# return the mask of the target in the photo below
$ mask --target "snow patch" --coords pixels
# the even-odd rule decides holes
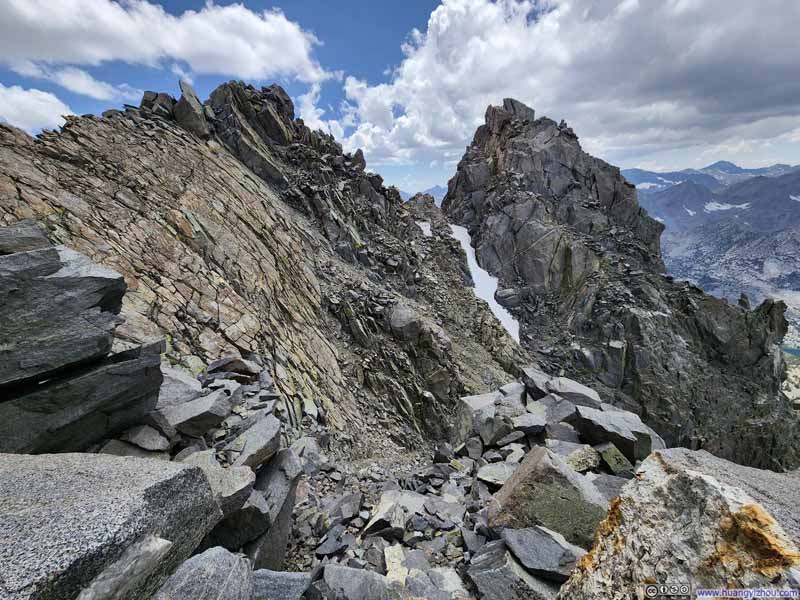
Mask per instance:
[[[655,188],[659,189],[663,187],[665,187],[661,184],[650,182],[645,182],[643,183],[637,184],[636,187],[640,189],[650,189]]]
[[[704,212],[708,213],[712,212],[728,210],[734,209],[745,210],[750,208],[751,204],[747,203],[736,205],[725,203],[713,202],[709,202],[704,205]]]
[[[696,211],[693,211],[684,206],[683,205],[684,210],[690,215],[688,216],[692,216],[692,217],[696,215]]]
[[[800,195],[789,195],[790,199],[796,201],[796,202],[800,202]]]
[[[499,304],[495,299],[495,295],[498,285],[498,279],[479,266],[477,261],[475,249],[471,246],[471,240],[468,230],[462,226],[450,225],[453,237],[459,241],[467,256],[468,267],[474,283],[474,292],[476,296],[486,301],[493,313],[515,341],[519,342],[519,323],[508,310]]]
[[[416,223],[422,231],[425,237],[432,237],[431,224],[428,222],[421,221],[417,221]]]

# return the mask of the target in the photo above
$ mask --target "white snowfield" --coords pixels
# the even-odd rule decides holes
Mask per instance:
[[[726,203],[711,202],[704,204],[704,212],[708,213],[711,212],[721,211],[734,209],[745,210],[750,208],[751,204],[747,203],[736,205]]]
[[[416,223],[422,231],[425,237],[432,237],[431,223],[422,221],[417,221]]]
[[[480,267],[477,261],[475,250],[471,244],[471,239],[467,229],[461,226],[451,225],[453,237],[459,241],[467,256],[468,266],[475,285],[474,290],[476,296],[486,301],[493,313],[515,341],[519,342],[519,324],[512,314],[495,300],[495,295],[498,285],[498,279]]]
[[[790,199],[795,201],[800,202],[800,195],[789,195]]]
[[[691,216],[695,216],[696,215],[696,211],[691,210],[688,208],[684,206],[684,210]]]

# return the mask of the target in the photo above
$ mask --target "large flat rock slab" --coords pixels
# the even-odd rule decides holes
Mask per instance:
[[[127,287],[121,274],[91,262],[89,258],[65,247],[60,246],[42,248],[0,256],[0,305],[2,312],[0,323],[0,387],[16,385],[22,382],[40,380],[68,367],[103,357],[111,348],[113,331],[120,321],[118,314]]]
[[[67,452],[80,451],[105,437],[109,437],[141,422],[146,414],[155,407],[162,378],[160,370],[160,356],[165,344],[160,341],[112,355],[96,364],[71,371],[67,376],[55,378],[43,384],[19,389],[10,398],[0,395],[0,452],[25,453]]]
[[[104,572],[116,570],[120,562],[131,563],[132,557],[124,555],[127,549],[155,536],[170,544],[148,576],[114,600],[137,600],[149,597],[192,552],[221,516],[207,480],[199,468],[174,463],[94,454],[17,455],[0,453],[0,564],[0,596],[5,600],[72,600],[96,579],[102,580]]]

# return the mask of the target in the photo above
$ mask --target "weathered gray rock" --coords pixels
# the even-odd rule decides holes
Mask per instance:
[[[161,409],[172,406],[185,403],[195,399],[202,393],[202,387],[199,381],[184,370],[170,367],[162,362],[161,369],[163,380],[159,393],[157,408]]]
[[[178,565],[189,556],[221,516],[206,479],[200,470],[174,463],[90,454],[20,455],[0,454],[0,561],[3,565],[0,596],[13,600],[63,600],[74,598],[104,571],[106,581],[114,581],[113,572],[125,572],[124,565],[135,564],[154,547],[144,542],[135,556],[123,558],[125,550],[150,535],[171,543],[166,553],[160,556],[156,567],[148,559],[138,564],[149,565],[150,576],[117,598],[132,600],[149,597]],[[156,555],[163,544],[156,543]]]
[[[555,394],[548,394],[534,403],[528,405],[528,410],[535,414],[543,407],[546,419],[548,424],[556,424],[568,420],[575,412],[576,408],[574,403]]]
[[[270,508],[262,492],[256,490],[252,490],[244,505],[219,522],[202,543],[204,547],[220,546],[232,551],[237,551],[247,543],[256,539],[269,529],[272,525],[270,512]]]
[[[353,156],[352,161],[354,168],[360,171],[364,171],[366,168],[366,161],[363,152],[361,148],[356,150]]]
[[[501,396],[500,392],[491,392],[491,393],[472,396],[464,396],[460,398],[456,414],[456,424],[454,428],[453,441],[453,445],[459,445],[465,442],[471,432],[478,432],[479,428],[487,421],[494,418],[496,413],[495,402]]]
[[[180,99],[175,105],[173,110],[176,121],[186,130],[201,138],[207,138],[210,132],[204,108],[190,84],[182,79],[179,83],[182,94]]]
[[[322,597],[326,600],[330,599],[349,600],[399,600],[397,593],[393,591],[387,578],[375,572],[335,565],[326,565],[324,569],[320,583],[322,584]]]
[[[521,431],[527,434],[536,435],[544,432],[547,424],[547,419],[544,415],[531,412],[528,412],[512,419],[513,429]]]
[[[140,105],[142,109],[149,110],[164,118],[170,119],[173,118],[173,112],[176,100],[166,93],[158,93],[151,91],[144,91]]]
[[[374,509],[372,517],[364,529],[364,534],[378,533],[385,529],[397,526],[404,528],[407,516],[413,514],[425,514],[424,507],[427,500],[426,496],[415,492],[398,490],[389,490],[382,493],[377,507]]]
[[[640,418],[633,413],[619,410],[600,410],[584,406],[577,406],[575,415],[570,418],[570,422],[575,428],[585,442],[594,445],[606,442],[611,442],[632,462],[643,459],[654,449],[661,449],[665,447],[662,439],[650,428],[643,424]]]
[[[175,404],[162,408],[157,411],[169,425],[178,431],[187,435],[198,437],[202,436],[211,429],[218,426],[230,413],[232,408],[230,398],[225,390],[220,389],[190,401],[179,404]]]
[[[232,467],[223,468],[216,459],[214,450],[207,450],[193,453],[181,459],[181,462],[201,468],[208,480],[215,498],[219,505],[224,517],[231,515],[242,507],[249,497],[254,486],[256,478],[255,473],[248,467]]]
[[[556,377],[547,382],[547,387],[548,391],[578,406],[586,406],[598,408],[602,402],[596,391],[582,384],[564,377]]]
[[[503,108],[513,117],[522,120],[535,121],[535,111],[523,103],[515,99],[509,98],[503,98]]]
[[[555,453],[564,458],[568,465],[578,472],[584,472],[599,467],[601,457],[599,451],[586,444],[575,443],[565,441],[548,439],[546,442],[546,447]]]
[[[0,256],[0,304],[2,311],[0,322],[0,386],[16,386],[49,378],[65,369],[102,358],[110,351],[113,331],[121,321],[118,316],[126,286],[122,275],[94,263],[88,258],[61,245]]]
[[[615,475],[628,477],[632,477],[634,473],[634,467],[631,463],[619,450],[611,441],[595,446],[595,450],[599,455],[604,465]]]
[[[206,369],[207,373],[233,373],[250,376],[257,376],[263,371],[263,367],[252,361],[244,359],[237,355],[228,355],[211,362]]]
[[[169,461],[170,457],[167,452],[151,451],[145,450],[140,447],[121,440],[110,440],[101,446],[98,453],[117,456],[124,456]]]
[[[257,539],[244,547],[245,553],[251,558],[256,569],[264,569],[279,570],[283,564],[291,526],[297,486],[302,469],[299,459],[291,448],[280,451],[258,474],[254,489],[264,494],[268,505],[271,524],[270,528]]]
[[[240,453],[234,462],[234,466],[248,466],[255,470],[270,459],[280,447],[281,422],[271,414],[262,418],[242,433],[225,447],[227,451]]]
[[[607,503],[591,482],[575,471],[561,458],[545,448],[537,447],[529,453],[512,476],[495,495],[489,507],[489,525],[496,529],[511,528],[518,529],[540,525],[562,534],[569,542],[585,548],[591,545],[597,527],[605,516]]]
[[[139,425],[124,432],[120,437],[121,440],[135,445],[145,450],[152,451],[168,451],[170,448],[170,441],[153,428],[146,425]]]
[[[417,342],[424,327],[424,323],[421,316],[416,313],[408,304],[398,303],[393,309],[389,317],[389,324],[393,333],[401,340],[413,343]]]
[[[233,554],[222,548],[209,549],[185,561],[151,599],[154,600],[251,600],[253,592],[253,574],[249,560],[239,555]]]
[[[32,453],[75,451],[83,450],[99,440],[112,436],[144,420],[144,416],[155,406],[161,378],[160,355],[164,348],[164,342],[157,342],[149,345],[135,348],[112,355],[100,362],[34,387],[17,389],[8,400],[0,403],[0,452]]]
[[[162,568],[161,563],[167,557],[173,543],[153,535],[146,535],[127,547],[120,558],[106,568],[85,588],[80,593],[77,600],[108,600],[133,597],[143,588],[148,588],[148,580],[152,577],[157,577]]]
[[[523,380],[528,393],[532,399],[539,400],[551,394],[574,404],[598,408],[602,402],[599,395],[592,389],[573,380],[562,377],[553,377],[548,375],[535,367],[524,367],[523,372]]]
[[[619,496],[620,492],[629,479],[603,473],[590,473],[586,476],[595,486],[604,498],[609,502]]]
[[[541,580],[526,571],[506,548],[502,541],[496,541],[488,544],[474,557],[471,565],[468,570],[468,575],[478,590],[483,600],[551,600],[555,598],[558,588],[555,584]]]
[[[12,225],[4,227],[0,227],[0,255],[15,254],[13,253],[24,252],[49,247],[50,243],[43,231],[31,220],[22,220]]]
[[[639,582],[690,582],[699,588],[785,588],[797,586],[798,558],[797,473],[780,474],[743,467],[714,457],[703,451],[695,452],[683,449],[655,451],[638,469],[637,477],[624,487],[618,501],[613,502],[607,518],[601,526],[594,546],[561,590],[559,598],[574,600],[602,597],[617,600],[628,597],[628,590]]]
[[[479,468],[476,475],[478,479],[487,483],[493,486],[501,486],[510,479],[520,465],[506,462],[499,462],[485,465]]]
[[[252,600],[300,600],[311,584],[311,576],[306,573],[282,572],[260,569],[253,572],[253,591]]]
[[[502,539],[521,564],[531,573],[546,579],[561,582],[566,581],[580,558],[586,554],[585,550],[569,543],[560,534],[540,526],[530,528],[520,529],[505,529],[502,533]]]

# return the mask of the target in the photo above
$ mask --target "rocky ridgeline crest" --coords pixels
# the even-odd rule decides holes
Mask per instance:
[[[523,326],[523,348],[516,344],[474,292],[465,255],[432,198],[419,195],[407,203],[368,171],[363,153],[345,154],[332,137],[306,128],[283,89],[228,82],[203,103],[185,82],[180,99],[147,91],[140,106],[92,117],[70,117],[60,133],[46,132],[36,139],[0,123],[0,223],[0,423],[0,595],[16,600],[215,600],[511,600],[626,597],[639,585],[679,578],[700,587],[798,585],[797,474],[759,471],[699,452],[666,447],[691,442],[744,462],[792,466],[794,441],[778,439],[796,423],[773,388],[782,366],[771,348],[785,327],[780,305],[766,303],[754,311],[726,306],[664,277],[658,253],[659,226],[641,212],[631,189],[613,168],[581,152],[575,134],[512,99],[490,109],[447,192],[447,213],[471,228],[481,262],[505,283],[496,296],[515,311]],[[722,426],[732,426],[743,449],[719,436]],[[727,391],[717,387],[723,374],[733,382]]]
[[[534,111],[511,99],[501,107],[491,106],[449,184],[443,208],[452,221],[469,227],[481,266],[500,278],[504,289],[497,295],[521,321],[522,344],[550,371],[562,370],[600,388],[619,405],[638,413],[671,444],[703,449],[736,462],[770,468],[794,468],[800,460],[797,449],[798,415],[780,389],[785,369],[777,345],[786,333],[785,304],[769,300],[752,310],[726,303],[665,275],[658,245],[663,225],[650,218],[638,205],[635,188],[622,177],[618,169],[583,152],[573,129],[546,118],[535,118]]]

